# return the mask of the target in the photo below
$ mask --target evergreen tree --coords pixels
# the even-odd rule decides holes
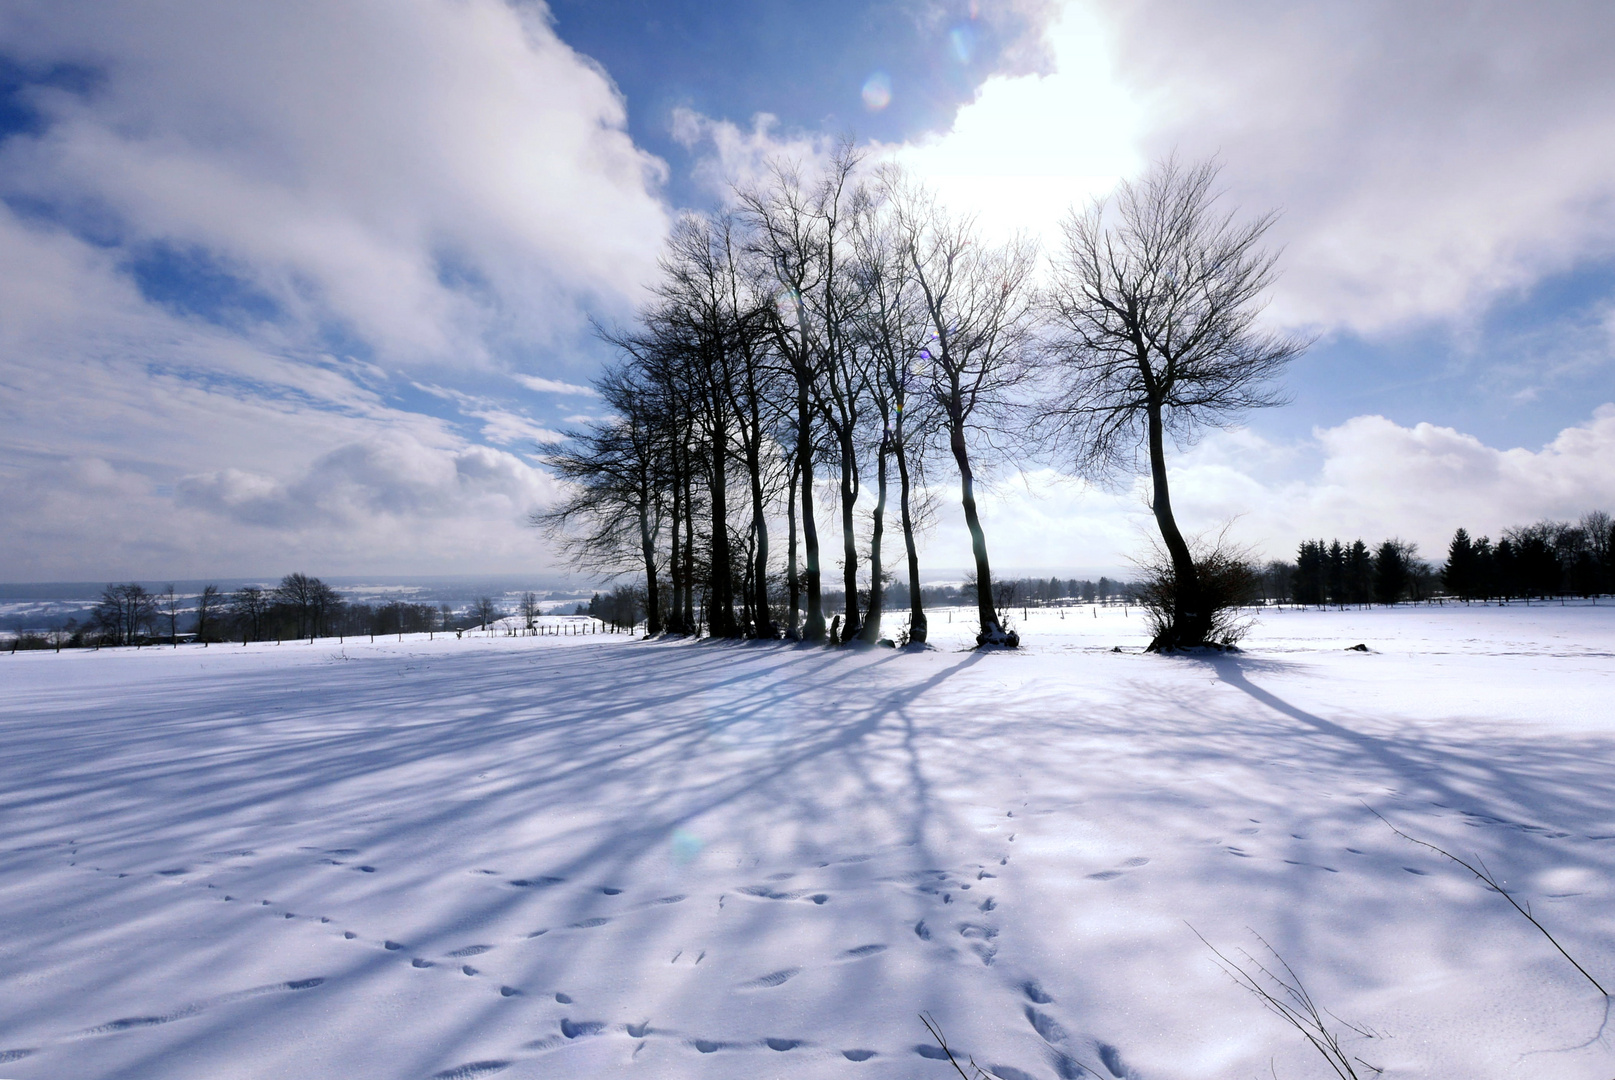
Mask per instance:
[[[1448,559],[1442,571],[1442,582],[1449,595],[1466,600],[1474,599],[1476,581],[1475,550],[1467,531],[1460,526],[1449,545]]]
[[[1409,583],[1408,547],[1400,541],[1392,539],[1382,543],[1377,551],[1375,561],[1374,597],[1377,602],[1388,605],[1397,603],[1402,599]]]

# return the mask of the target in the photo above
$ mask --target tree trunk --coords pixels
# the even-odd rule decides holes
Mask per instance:
[[[883,439],[878,453],[877,476],[877,502],[874,510],[870,554],[871,586],[867,614],[860,638],[869,645],[879,642],[883,610],[883,588],[882,543],[888,484],[888,462],[890,439],[889,435]]]
[[[676,450],[673,455],[674,467],[672,482],[670,524],[671,547],[669,564],[670,588],[670,609],[667,615],[669,632],[679,634],[687,633],[688,625],[684,617],[684,598],[687,585],[682,557],[681,528],[685,506],[682,495],[683,488],[681,471],[679,467],[679,455]]]
[[[712,523],[710,579],[710,609],[706,614],[711,637],[730,638],[738,636],[733,603],[733,559],[727,525],[727,435],[719,417],[715,421],[712,436],[712,456],[710,478],[711,519]]]
[[[758,637],[772,639],[779,637],[779,628],[772,616],[769,604],[768,581],[768,568],[770,552],[768,529],[766,519],[766,503],[761,474],[760,454],[753,452],[754,461],[750,464],[753,525],[755,532],[755,554],[753,564],[753,605],[755,632]]]
[[[1164,452],[1164,434],[1160,404],[1152,402],[1147,406],[1148,440],[1153,490],[1152,509],[1173,565],[1174,579],[1172,624],[1150,644],[1149,649],[1153,651],[1204,644],[1210,629],[1210,617],[1202,601],[1197,571],[1191,552],[1177,525],[1171,508]]]
[[[897,431],[896,452],[900,481],[900,513],[907,559],[911,608],[909,634],[909,643],[922,644],[926,642],[928,634],[927,618],[923,606],[919,574],[919,567],[911,509],[911,489],[906,450],[902,437],[902,420],[899,416]]]
[[[844,561],[845,617],[840,640],[849,643],[858,637],[860,628],[860,616],[857,597],[857,579],[858,559],[856,549],[855,522],[854,512],[858,493],[858,481],[855,449],[850,428],[840,437],[840,473],[841,513],[843,529]]]
[[[806,383],[798,383],[798,458],[800,465],[800,485],[803,537],[806,561],[807,609],[802,639],[811,642],[825,641],[826,629],[822,605],[820,556],[813,502],[813,481],[811,411]]]
[[[639,519],[642,553],[645,566],[647,588],[646,603],[647,620],[646,637],[653,637],[662,633],[662,624],[656,565],[655,541],[650,525],[646,501],[642,500],[639,506]],[[529,628],[532,621],[529,613]]]
[[[793,463],[789,483],[787,508],[788,520],[787,584],[789,598],[789,611],[786,638],[797,641],[800,637],[798,618],[800,607],[800,582],[797,563],[797,505],[796,498],[800,463]]]
[[[950,446],[961,476],[961,497],[976,566],[976,581],[978,597],[978,614],[981,630],[977,637],[978,645],[999,644],[1015,647],[1019,644],[1018,635],[1004,633],[993,600],[992,580],[984,534],[979,519],[973,488],[973,473],[970,466],[962,421],[955,419],[950,422]]]
[[[685,466],[683,480],[684,503],[686,511],[684,521],[685,530],[684,547],[684,603],[682,618],[686,633],[699,635],[699,627],[695,614],[695,593],[696,589],[693,487],[692,470],[690,466],[690,456],[687,452],[684,456]]]

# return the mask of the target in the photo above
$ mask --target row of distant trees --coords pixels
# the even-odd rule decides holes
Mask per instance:
[[[672,231],[649,304],[631,327],[601,330],[619,359],[596,384],[608,416],[577,431],[548,459],[570,494],[536,519],[586,568],[635,577],[642,584],[648,632],[874,642],[882,637],[889,525],[901,532],[909,639],[924,642],[928,630],[915,535],[938,510],[933,498],[950,473],[971,543],[979,644],[1016,645],[1019,637],[1006,626],[975,496],[979,477],[1044,456],[1096,478],[1122,479],[1147,465],[1153,511],[1164,548],[1155,594],[1164,604],[1154,648],[1207,642],[1217,602],[1200,584],[1200,562],[1175,523],[1167,484],[1166,445],[1250,407],[1279,403],[1269,382],[1305,343],[1259,331],[1254,322],[1275,264],[1257,245],[1272,217],[1241,223],[1215,208],[1215,166],[1165,163],[1109,201],[1067,217],[1062,244],[1039,276],[1039,252],[1027,240],[988,243],[969,219],[949,215],[924,188],[892,168],[868,169],[846,145],[810,177],[791,162],[776,161],[761,181],[736,187],[727,213],[683,216]],[[828,498],[840,536],[821,549],[819,507]],[[840,570],[840,613],[828,610],[831,568]]]
[[[1495,543],[1488,537],[1473,538],[1465,528],[1459,528],[1449,544],[1445,561],[1437,564],[1421,558],[1416,544],[1392,538],[1372,547],[1359,540],[1349,542],[1314,540],[1303,541],[1294,562],[1272,561],[1254,578],[1263,600],[1314,605],[1389,604],[1443,597],[1474,601],[1604,595],[1615,591],[1615,522],[1604,511],[1592,511],[1576,522],[1544,521],[1506,529]]]
[[[319,637],[419,633],[485,628],[508,614],[491,597],[482,597],[464,608],[402,601],[379,604],[349,601],[317,577],[293,572],[273,586],[246,585],[229,592],[211,583],[192,596],[178,592],[172,584],[157,592],[135,582],[108,585],[84,624],[75,621],[48,636],[23,635],[18,642],[25,647],[45,645],[128,645],[187,640],[202,642],[282,640]],[[522,594],[516,611],[530,628],[542,611],[535,593]]]

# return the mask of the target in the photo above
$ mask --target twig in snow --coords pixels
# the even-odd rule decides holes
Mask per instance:
[[[920,1019],[946,1056],[949,1062],[963,1080],[994,1080],[970,1058],[968,1063],[975,1072],[974,1077],[966,1073],[954,1056],[947,1044],[939,1025],[926,1013],[919,1013]]]
[[[1556,939],[1534,916],[1530,910],[1528,902],[1523,906],[1505,889],[1501,886],[1482,861],[1479,868],[1436,845],[1416,838],[1399,829],[1370,805],[1363,803],[1365,807],[1385,824],[1392,832],[1408,841],[1438,853],[1466,869],[1489,888],[1500,895],[1547,938],[1554,947],[1606,998],[1611,995],[1579,962],[1574,959]]]
[[[1324,1021],[1323,1014],[1327,1012],[1316,1004],[1293,969],[1260,934],[1252,932],[1283,969],[1288,978],[1281,977],[1243,950],[1246,962],[1282,990],[1282,996],[1272,992],[1250,972],[1217,949],[1190,924],[1191,929],[1216,958],[1223,969],[1236,983],[1254,994],[1272,1011],[1296,1028],[1323,1057],[1341,1080],[1361,1080],[1335,1035]],[[1355,1059],[1377,1073],[1383,1071],[1357,1058]],[[1361,1035],[1367,1033],[1354,1025],[1344,1024]]]

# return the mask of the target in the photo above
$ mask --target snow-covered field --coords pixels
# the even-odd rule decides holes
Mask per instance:
[[[1595,977],[1615,990],[1615,606],[1270,613],[1237,657],[1167,659],[1108,649],[1143,641],[1136,612],[1031,613],[1020,654],[965,652],[965,618],[933,617],[938,648],[922,655],[561,635],[0,655],[0,1074],[10,1078],[949,1077],[917,1015],[932,1014],[956,1050],[1004,1078],[1332,1076],[1305,1042],[1220,971],[1195,931],[1235,958],[1262,934],[1335,1017],[1360,1076],[1608,1080],[1615,1072],[1608,1002],[1531,925],[1459,867],[1394,835],[1371,811],[1466,858],[1477,853]]]

